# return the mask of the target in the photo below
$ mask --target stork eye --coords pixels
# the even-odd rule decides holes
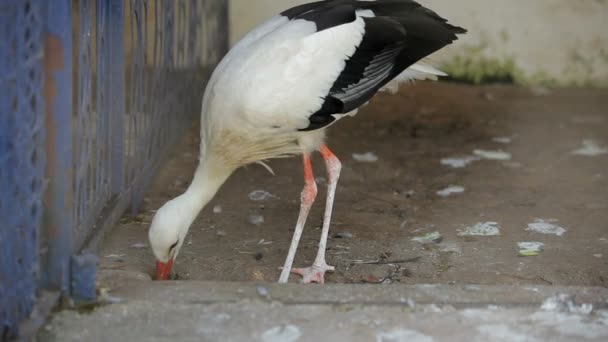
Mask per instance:
[[[177,245],[179,241],[179,240],[177,241],[173,244],[170,246],[169,252],[171,253],[173,250]]]

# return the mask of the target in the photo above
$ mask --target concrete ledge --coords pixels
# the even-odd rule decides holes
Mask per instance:
[[[608,310],[603,310],[608,301],[608,290],[603,288],[545,287],[417,285],[331,285],[323,286],[209,282],[169,282],[125,281],[105,299],[121,300],[118,304],[100,306],[86,311],[66,311],[56,314],[38,335],[37,341],[258,341],[266,342],[345,341],[420,342],[453,341],[608,341]],[[571,297],[555,298],[550,296],[565,292]]]
[[[177,281],[154,282],[128,281],[109,293],[113,296],[128,301],[161,301],[165,303],[184,303],[197,304],[230,303],[246,300],[257,299],[275,301],[288,305],[292,304],[319,305],[333,304],[406,305],[412,301],[418,304],[450,305],[456,307],[474,307],[491,305],[512,306],[539,306],[546,298],[561,294],[567,294],[574,298],[576,302],[593,304],[595,308],[608,307],[608,289],[604,288],[532,286],[442,285],[367,285],[347,284],[315,285],[266,283],[262,284],[248,283],[224,282]]]

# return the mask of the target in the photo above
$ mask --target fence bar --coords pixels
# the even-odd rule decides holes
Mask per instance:
[[[46,172],[48,180],[48,186],[45,198],[44,228],[48,245],[43,276],[43,287],[58,290],[65,294],[69,293],[70,259],[72,252],[72,210],[73,206],[72,181],[72,32],[71,0],[46,1],[46,20],[44,42],[44,64],[43,68],[44,78],[43,98],[45,102],[47,167]]]
[[[123,189],[124,183],[124,134],[125,112],[125,62],[124,39],[124,23],[123,0],[109,0],[109,14],[108,19],[109,41],[107,46],[110,50],[109,77],[109,91],[108,96],[110,100],[110,141],[111,147],[110,151],[111,159],[110,175],[111,183],[111,191],[112,195],[120,193]]]

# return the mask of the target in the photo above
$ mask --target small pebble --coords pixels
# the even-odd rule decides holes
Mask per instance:
[[[144,243],[138,242],[140,243],[136,243],[132,245],[131,244],[131,248],[140,249],[146,248],[148,246]]]
[[[593,254],[594,257],[598,258],[602,258],[603,256],[603,254],[599,253],[597,254]]]
[[[490,92],[484,91],[483,94],[482,93],[484,99],[488,101],[494,101],[496,98],[494,94]]]
[[[455,185],[451,185],[446,188],[436,192],[436,194],[442,197],[447,197],[453,194],[463,193],[465,191],[465,187]]]
[[[222,207],[221,205],[217,205],[213,207],[213,212],[214,214],[218,214],[222,212]]]
[[[440,233],[436,231],[436,232],[429,233],[418,236],[415,237],[411,239],[413,241],[424,245],[425,244],[435,244],[439,243],[443,240],[443,236]]]
[[[105,256],[107,258],[120,258],[125,256],[125,254],[110,254]]]
[[[216,233],[217,236],[226,236],[227,233],[223,230],[217,230]]]
[[[270,294],[268,288],[260,284],[256,284],[256,291],[258,295],[265,297],[269,297]]]
[[[361,154],[353,153],[352,156],[353,159],[359,162],[377,162],[379,159],[377,155],[372,152],[368,152]]]
[[[336,233],[331,237],[336,238],[340,238],[338,239],[345,238],[353,238],[353,234],[348,232],[340,232]]]
[[[508,144],[512,142],[512,139],[509,137],[495,137],[491,139],[493,140],[492,141],[499,143],[506,144]]]
[[[263,259],[264,256],[262,252],[257,252],[256,254],[255,252],[254,259],[258,261]]]
[[[262,215],[258,214],[250,214],[248,217],[248,222],[253,225],[257,225],[256,226],[263,224],[261,223],[264,223],[264,218]]]
[[[501,150],[494,151],[490,151],[477,149],[473,151],[474,155],[485,159],[492,160],[510,160],[513,156],[509,153],[505,152]]]

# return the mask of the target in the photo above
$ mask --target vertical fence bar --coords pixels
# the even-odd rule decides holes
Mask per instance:
[[[43,277],[43,283],[46,288],[59,290],[63,293],[69,293],[70,258],[72,251],[72,228],[73,224],[72,215],[73,206],[72,181],[72,37],[71,0],[66,0],[46,1],[46,21],[44,43],[44,82],[43,95],[45,104],[46,130],[47,173],[48,185],[45,201],[44,226],[48,248]]]
[[[110,50],[109,77],[109,91],[108,96],[110,100],[110,145],[111,165],[110,169],[111,175],[111,194],[117,194],[122,191],[124,183],[124,140],[125,86],[125,62],[124,39],[124,23],[123,0],[109,0],[109,22],[108,20],[109,39],[108,46]]]

